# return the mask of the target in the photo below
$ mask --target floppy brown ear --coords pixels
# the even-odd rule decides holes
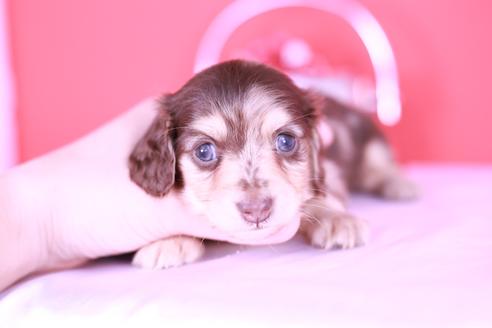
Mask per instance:
[[[176,162],[172,139],[169,130],[171,123],[171,118],[165,107],[160,107],[158,114],[145,134],[138,142],[134,148],[129,158],[129,166],[130,176],[133,181],[148,193],[157,197],[163,197],[172,187],[175,180],[175,162]]]
[[[308,147],[310,167],[310,177],[309,177],[312,190],[312,197],[316,196],[324,192],[324,177],[321,158],[321,142],[317,127],[320,115],[316,100],[315,94],[309,90],[302,90],[302,94],[304,98],[305,102],[304,110],[306,121],[308,124],[309,129],[308,138],[309,147]]]

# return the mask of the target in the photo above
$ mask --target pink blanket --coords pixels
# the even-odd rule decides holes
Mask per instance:
[[[492,167],[414,166],[408,168],[409,175],[422,187],[422,199],[411,203],[392,203],[360,196],[353,199],[351,206],[353,212],[368,219],[372,227],[372,236],[367,246],[350,251],[323,251],[306,246],[300,238],[281,245],[258,247],[250,247],[220,244],[212,245],[204,261],[183,267],[161,271],[145,271],[134,268],[127,262],[115,259],[100,261],[84,268],[40,276],[17,285],[0,296],[0,327],[24,326],[97,327],[102,325],[124,327],[146,327],[193,324],[209,327],[270,327],[274,326],[337,327],[492,327]]]

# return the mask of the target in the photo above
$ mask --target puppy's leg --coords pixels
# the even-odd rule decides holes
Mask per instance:
[[[176,236],[157,241],[145,246],[137,251],[133,258],[132,264],[139,267],[147,269],[160,269],[178,266],[196,261],[203,255],[205,248],[202,241],[196,238],[187,236]]]
[[[362,245],[367,241],[368,233],[368,228],[366,222],[351,215],[345,211],[343,204],[330,196],[323,197],[319,196],[307,201],[303,207],[300,231],[311,245],[324,249],[339,248],[351,248]]]
[[[405,178],[399,170],[397,165],[393,158],[390,148],[384,141],[377,139],[370,140],[363,150],[360,166],[353,182],[355,188],[359,190],[377,195],[387,199],[402,200],[413,199],[418,196],[418,189],[412,182]]]

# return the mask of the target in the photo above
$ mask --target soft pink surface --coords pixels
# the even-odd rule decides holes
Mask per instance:
[[[372,238],[367,246],[349,251],[323,251],[311,248],[298,239],[282,245],[259,247],[247,247],[221,244],[211,246],[205,260],[185,267],[156,272],[139,270],[122,261],[106,260],[84,268],[37,277],[16,286],[0,296],[0,321],[2,327],[44,325],[68,327],[125,326],[147,327],[194,323],[203,326],[227,327],[248,326],[305,326],[366,327],[424,326],[441,327],[492,327],[492,167],[431,167],[413,166],[408,169],[409,174],[421,185],[422,199],[411,203],[393,203],[356,196],[351,205],[353,212],[368,219],[372,227]]]

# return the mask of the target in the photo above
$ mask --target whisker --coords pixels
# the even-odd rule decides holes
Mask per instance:
[[[175,131],[173,130],[185,129],[194,130],[196,129],[187,126],[184,126],[180,127],[171,127],[166,130],[166,132]]]
[[[328,189],[314,188],[310,188],[311,191],[316,191],[327,192],[330,190]]]
[[[275,248],[274,247],[273,245],[269,244],[266,245],[273,251],[277,253],[279,253],[279,250]]]
[[[312,222],[314,222],[320,224],[321,224],[321,221],[317,218],[312,215],[301,210],[300,212],[305,215],[307,219],[308,219]]]
[[[309,116],[311,116],[314,114],[310,113],[305,113],[307,114],[300,115],[288,121],[288,123],[291,123],[305,118]]]
[[[331,208],[327,206],[320,205],[314,204],[309,204],[309,207],[312,207],[319,208],[327,210],[331,210]]]

